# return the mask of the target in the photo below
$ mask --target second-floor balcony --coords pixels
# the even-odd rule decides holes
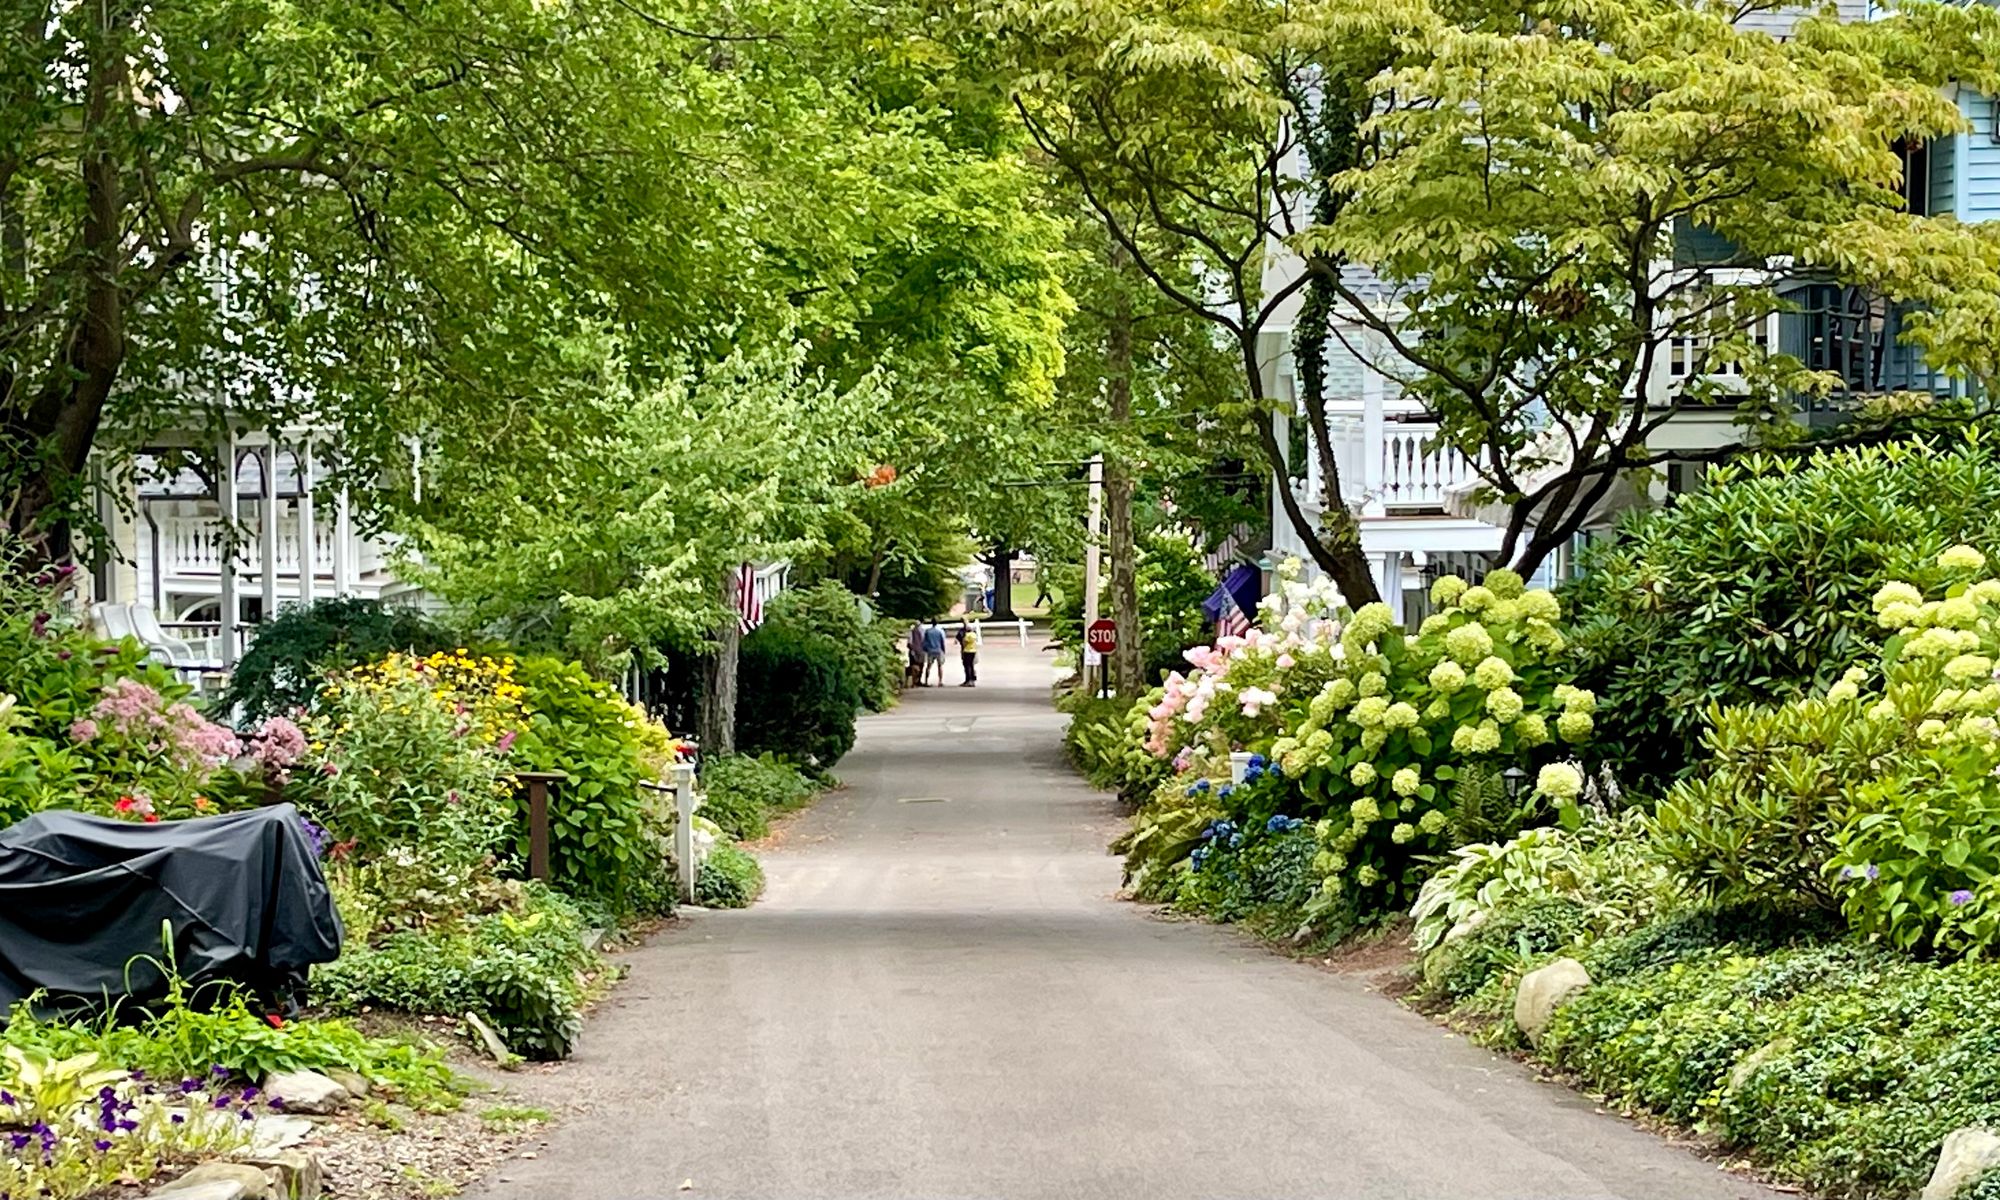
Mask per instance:
[[[1419,410],[1404,405],[1402,412],[1364,404],[1360,411],[1336,407],[1328,416],[1328,430],[1343,503],[1364,517],[1422,516],[1443,514],[1449,490],[1476,478],[1472,464],[1456,451],[1437,442],[1438,426]],[[1322,470],[1316,455],[1307,454],[1307,470],[1291,484],[1303,504],[1317,508],[1322,494]]]

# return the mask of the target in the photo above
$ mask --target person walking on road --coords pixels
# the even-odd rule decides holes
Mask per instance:
[[[913,623],[910,628],[907,640],[907,663],[904,682],[906,686],[924,686],[924,656],[923,629],[921,623]]]
[[[959,646],[963,675],[962,687],[976,687],[977,674],[976,667],[977,656],[981,648],[980,633],[978,627],[962,619],[956,637]]]
[[[927,622],[922,635],[922,643],[924,654],[923,677],[927,681],[934,667],[937,687],[945,685],[944,668],[946,637],[934,616]]]

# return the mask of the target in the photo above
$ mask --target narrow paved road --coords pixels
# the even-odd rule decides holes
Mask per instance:
[[[633,976],[587,1030],[578,1060],[544,1083],[589,1110],[554,1129],[534,1160],[515,1160],[479,1194],[494,1200],[583,1200],[675,1196],[794,1200],[817,1197],[979,1197],[1147,1200],[1202,1198],[1765,1200],[1767,1194],[1442,1031],[1350,979],[1279,959],[1225,929],[1160,921],[1114,897],[1119,871],[1103,848],[1119,823],[1105,800],[1074,779],[1059,756],[1060,717],[1048,707],[1046,655],[992,645],[981,688],[915,691],[896,712],[866,719],[858,747],[839,769],[847,787],[789,826],[767,858],[768,896],[748,912],[698,914],[633,956]]]

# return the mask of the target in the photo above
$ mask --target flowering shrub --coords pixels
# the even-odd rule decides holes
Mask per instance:
[[[489,699],[446,685],[405,661],[334,678],[325,688],[301,730],[308,744],[290,793],[335,839],[335,854],[377,857],[395,848],[419,848],[446,870],[461,870],[486,858],[511,837],[511,808],[504,779],[509,768],[505,751],[488,736],[497,706]]]
[[[1346,905],[1364,917],[1398,911],[1410,901],[1430,859],[1453,846],[1464,809],[1480,805],[1482,819],[1505,834],[1518,825],[1526,812],[1490,813],[1489,794],[1503,767],[1547,760],[1593,732],[1594,697],[1562,681],[1560,607],[1549,592],[1527,590],[1518,574],[1497,570],[1479,587],[1448,576],[1433,587],[1437,612],[1412,636],[1397,627],[1386,605],[1368,605],[1341,623],[1330,583],[1300,584],[1288,563],[1282,587],[1261,606],[1266,628],[1189,655],[1195,674],[1171,677],[1149,714],[1148,750],[1196,776],[1218,775],[1229,751],[1265,750],[1281,775],[1295,783],[1300,813],[1317,819],[1322,910]],[[1582,786],[1581,773],[1566,764],[1545,763],[1535,794],[1559,806],[1571,806]]]
[[[1707,776],[1675,788],[1654,821],[1664,851],[1692,883],[1719,899],[1837,907],[1857,931],[1899,947],[1978,956],[2000,942],[2000,676],[2000,579],[1985,578],[1985,557],[1971,547],[1955,546],[1939,554],[1934,567],[1949,581],[1934,600],[1912,584],[1894,581],[1879,588],[1872,605],[1889,636],[1873,669],[1854,667],[1822,692],[1770,710],[1726,710],[1715,715],[1716,765]]]

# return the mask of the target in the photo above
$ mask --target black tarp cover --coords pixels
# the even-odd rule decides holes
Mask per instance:
[[[338,954],[342,930],[327,885],[296,808],[283,804],[252,811],[179,821],[139,824],[63,811],[43,812],[0,832],[0,1004],[10,1005],[42,989],[57,1008],[129,997],[142,1002],[164,995],[166,978],[155,961],[166,959],[162,922],[172,925],[174,966],[187,981],[234,980],[269,995],[302,984],[309,965],[332,961]]]

